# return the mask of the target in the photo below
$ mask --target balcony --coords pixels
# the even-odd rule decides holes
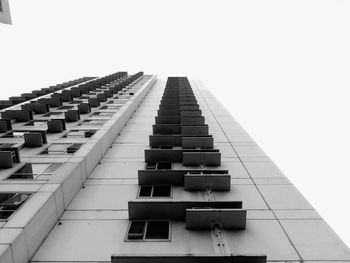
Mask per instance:
[[[216,226],[222,229],[245,229],[246,225],[246,210],[242,209],[242,201],[140,201],[129,201],[128,206],[129,216],[129,220],[175,220],[186,221],[186,229],[210,229]]]

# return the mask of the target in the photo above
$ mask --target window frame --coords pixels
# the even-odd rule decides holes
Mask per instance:
[[[165,184],[161,184],[159,185],[140,185],[138,189],[137,196],[136,198],[139,199],[169,199],[173,198],[173,192],[172,185]],[[171,189],[170,190],[169,196],[153,196],[155,186],[156,187],[158,186],[167,186]],[[150,196],[140,196],[142,186],[143,187],[152,187]]]
[[[1,136],[1,138],[24,138],[24,134],[27,133],[29,133],[29,129],[28,131],[17,131],[12,130]]]
[[[89,116],[94,117],[99,117],[104,118],[111,117],[116,114],[116,111],[96,111],[94,112]]]
[[[165,162],[165,161],[163,162],[146,162],[145,169],[146,170],[154,170],[152,171],[160,170],[164,170],[169,171],[173,169],[173,162],[169,161]],[[158,164],[162,165],[165,164],[169,164],[170,162],[170,168],[165,169],[163,168],[160,169],[158,166],[160,165]],[[152,166],[156,168],[151,168]]]
[[[102,126],[109,120],[107,119],[85,119],[79,123],[78,126]]]
[[[124,240],[126,242],[170,242],[172,237],[172,222],[169,220],[130,220],[127,229],[126,234]],[[146,238],[148,227],[148,222],[168,222],[168,238],[162,239],[148,239]],[[142,239],[129,239],[129,232],[133,222],[144,222],[144,226],[142,234]]]
[[[47,113],[46,113],[41,116],[46,117],[52,117],[54,116],[56,118],[64,117],[65,111],[52,111]]]
[[[58,106],[57,110],[71,110],[76,108],[76,106],[72,105],[63,105],[59,107]]]
[[[66,142],[68,143],[53,143],[48,146],[42,151],[38,154],[41,155],[55,156],[60,155],[73,155],[78,151],[79,151],[84,144],[82,143],[72,143]],[[49,148],[54,145],[67,145],[70,144],[70,146],[66,147],[65,150],[59,151],[60,150],[54,151],[48,151]],[[73,152],[69,152],[69,150],[67,149],[75,145],[79,145],[79,148],[77,149]],[[51,154],[48,152],[52,152]]]
[[[47,120],[43,120],[37,119],[39,120],[34,120],[30,121],[25,124],[24,125],[24,126],[35,127],[41,127],[45,125],[47,126]],[[35,123],[43,123],[39,125],[35,125]]]
[[[64,138],[84,138],[88,139],[93,137],[98,131],[97,129],[71,129],[73,130],[69,130],[61,137]],[[81,136],[79,135],[74,135],[70,133],[74,133],[74,132],[78,133],[81,132],[85,134]],[[92,135],[88,137],[85,135],[88,133],[92,133]]]
[[[6,219],[0,217],[0,222],[7,222],[14,214],[18,212],[18,211],[23,205],[25,203],[31,198],[32,194],[33,193],[25,192],[1,192],[0,195],[9,194],[13,194],[14,196],[9,198],[8,200],[16,196],[17,195],[25,195],[27,196],[24,201],[23,201],[14,209],[2,209],[0,208],[0,213],[6,212],[10,212],[11,213]],[[3,202],[0,204],[0,207],[3,207],[1,205]]]
[[[48,163],[39,163],[35,162],[37,163],[26,163],[17,169],[13,172],[7,177],[3,180],[18,181],[23,180],[28,181],[26,180],[39,181],[47,181],[60,169],[64,163],[46,162]],[[18,171],[19,171],[24,168],[27,164],[33,165],[38,164],[47,165],[49,166],[42,171],[38,173],[27,173],[29,176],[31,174],[33,175],[33,179],[23,178],[9,178],[12,176],[16,174],[21,174],[25,175],[26,173],[18,173]],[[58,166],[54,171],[49,173],[45,171],[51,167],[53,165],[58,165]],[[50,177],[50,178],[44,179],[40,179],[39,177],[41,176],[45,176]]]

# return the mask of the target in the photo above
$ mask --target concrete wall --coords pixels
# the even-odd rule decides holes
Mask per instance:
[[[229,169],[232,179],[230,192],[215,193],[216,200],[241,200],[247,211],[247,228],[243,230],[222,230],[225,253],[267,254],[269,262],[350,262],[350,251],[305,199],[234,119],[222,106],[209,91],[202,87],[201,82],[192,82],[192,86],[209,127],[210,132],[214,137],[215,146],[222,154],[222,165],[219,169]],[[144,149],[149,148],[148,136],[152,133],[152,127],[165,84],[165,80],[159,80],[145,98],[102,159],[85,182],[85,188],[81,189],[65,210],[59,221],[33,257],[30,262],[109,262],[112,254],[220,254],[217,237],[210,231],[186,231],[184,222],[171,222],[171,241],[151,242],[125,242],[125,236],[129,222],[127,207],[128,201],[136,199],[138,189],[137,170],[145,168]],[[180,187],[173,187],[171,200],[206,200],[205,194],[201,192],[192,193],[183,191]]]

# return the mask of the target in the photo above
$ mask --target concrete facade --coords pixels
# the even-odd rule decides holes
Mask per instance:
[[[12,24],[11,16],[10,11],[9,3],[8,0],[0,0],[0,23],[8,24]]]
[[[169,196],[141,197],[142,185],[152,185],[141,181],[166,180],[147,176],[147,166],[152,163],[150,135],[154,134],[154,126],[166,84],[166,80],[157,80],[155,76],[141,76],[118,91],[119,98],[111,97],[77,121],[68,122],[65,132],[48,134],[47,143],[39,147],[22,147],[19,152],[22,163],[59,163],[60,167],[50,177],[45,177],[45,173],[38,175],[37,179],[8,179],[22,164],[15,164],[14,168],[0,169],[0,192],[30,193],[30,197],[8,218],[0,221],[0,262],[111,262],[112,254],[119,258],[112,262],[197,261],[196,256],[214,257],[209,262],[221,262],[219,256],[238,255],[266,255],[267,262],[350,262],[350,250],[260,148],[210,92],[198,81],[190,81],[190,85],[213,140],[213,149],[220,153],[220,164],[209,168],[212,173],[218,175],[220,171],[229,171],[229,188],[224,191],[215,191],[213,183],[210,190],[186,191],[171,172],[167,180],[172,180]],[[132,221],[147,221],[151,230],[152,217],[157,206],[167,214],[172,214],[176,218],[176,205],[194,201],[193,208],[204,202],[214,204],[223,204],[241,201],[245,214],[243,227],[224,227],[224,217],[217,219],[220,224],[214,227],[194,229],[188,225],[196,225],[202,218],[193,213],[194,221],[189,222],[191,214],[186,212],[186,220],[169,219],[169,233],[166,239],[147,239],[146,235],[134,239],[129,236]],[[105,106],[118,104],[113,113],[104,118],[105,122],[100,126],[85,126],[89,129],[97,129],[91,138],[61,137],[75,129],[81,129],[82,122],[96,118],[93,114]],[[81,149],[71,155],[56,156],[39,154],[54,142],[65,143],[82,143]],[[0,138],[0,143],[23,143],[23,137],[15,138]],[[190,169],[179,162],[173,162],[170,171]],[[13,130],[23,130],[24,123],[13,122]],[[236,262],[263,262],[248,257]],[[177,259],[160,259],[156,256],[177,256]],[[39,114],[34,114],[35,120],[48,119]],[[228,222],[229,226],[237,219],[235,215]],[[164,160],[167,148],[163,148],[165,155],[156,157]],[[147,258],[132,258],[132,256],[148,256],[153,257]],[[103,87],[113,87],[106,82]],[[235,262],[236,258],[230,258],[229,262]],[[156,190],[153,182],[152,194]],[[187,143],[193,143],[194,137]],[[67,102],[62,106],[72,105]],[[115,84],[117,79],[109,83]],[[165,171],[161,176],[166,177]],[[169,150],[175,152],[177,148]]]

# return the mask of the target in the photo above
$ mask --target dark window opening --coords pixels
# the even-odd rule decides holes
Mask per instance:
[[[97,119],[95,120],[85,120],[78,125],[83,126],[101,126],[107,121],[102,119],[97,120]]]
[[[15,144],[11,143],[0,143],[0,148],[6,148],[11,147]]]
[[[46,120],[44,121],[37,120],[35,121],[31,121],[25,124],[24,126],[40,126],[47,125],[47,121]]]
[[[91,138],[96,132],[96,130],[72,130],[62,137],[69,138]]]
[[[158,162],[157,168],[158,170],[161,169],[171,169],[172,167],[172,163],[170,162]]]
[[[71,104],[79,104],[84,102],[81,100],[74,100],[68,103]]]
[[[23,135],[27,132],[23,131],[13,131],[15,132],[10,132],[2,136],[2,138],[21,138],[25,136]]]
[[[26,163],[26,164],[16,171],[6,179],[9,180],[13,180],[17,179],[24,180],[48,180],[52,175],[62,164],[60,163]]]
[[[168,170],[172,168],[172,163],[170,162],[157,162],[159,163],[148,162],[146,165],[146,170],[162,170],[166,169]]]
[[[135,221],[131,222],[128,233],[128,239],[133,240],[142,240],[144,236],[145,224],[147,223],[144,221]]]
[[[138,197],[171,197],[171,186],[169,185],[153,185],[155,186],[149,185],[143,185],[141,186],[140,187]]]
[[[112,116],[116,113],[114,112],[95,112],[91,115],[96,116]]]
[[[162,145],[158,147],[160,148],[158,149],[171,149],[174,147],[170,145]]]
[[[157,240],[169,240],[170,236],[170,222],[168,221],[156,220],[152,220],[150,221],[133,221],[130,223],[127,235],[127,240],[132,241],[136,240],[134,241],[140,240],[138,241]]]
[[[164,185],[166,186],[154,186],[153,189],[153,197],[170,197],[171,195],[171,187],[168,185]]]
[[[169,221],[148,221],[147,225],[147,229],[145,237],[145,239],[169,239]]]
[[[155,170],[157,166],[157,163],[147,163],[146,165],[146,169],[149,170]]]
[[[58,155],[67,154],[72,154],[76,152],[81,146],[82,144],[64,143],[54,143],[52,144],[42,152],[40,154]]]
[[[75,107],[73,106],[69,106],[65,105],[60,107],[57,109],[60,110],[72,109]]]
[[[139,193],[139,197],[150,197],[152,194],[153,187],[151,186],[141,186],[140,189]]]
[[[99,109],[106,110],[116,110],[120,109],[122,105],[112,105],[110,106],[103,106]],[[110,102],[109,103],[110,105]]]
[[[45,116],[43,117],[57,116],[64,116],[64,112],[50,112],[48,113],[42,116]]]
[[[1,193],[0,196],[0,220],[7,220],[23,203],[27,200],[30,195],[29,194],[11,193]]]

